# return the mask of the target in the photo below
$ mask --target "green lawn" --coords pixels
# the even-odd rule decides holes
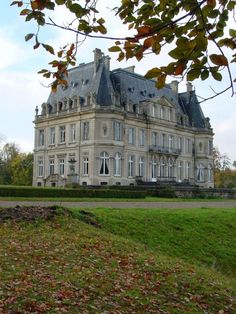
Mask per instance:
[[[102,229],[109,232],[132,240],[136,243],[141,243],[158,253],[180,258],[188,262],[201,264],[236,278],[236,209],[180,209],[176,210],[147,209],[96,209],[90,211],[95,215],[94,219],[101,223]]]
[[[215,236],[216,242],[221,238],[222,245],[218,248],[232,255],[233,249],[229,250],[227,230],[234,230],[231,234],[234,242],[235,231],[234,214],[231,210],[218,211],[202,210],[179,211],[143,210],[111,210],[101,209],[90,211],[97,216],[79,215],[81,217],[88,217],[87,222],[100,221],[101,228],[96,228],[81,221],[74,215],[59,216],[51,221],[37,221],[33,223],[19,222],[6,222],[0,224],[0,313],[44,313],[48,314],[61,313],[76,313],[92,314],[103,313],[132,313],[209,314],[224,313],[231,314],[235,313],[235,289],[233,281],[212,269],[195,264],[197,258],[194,254],[192,263],[184,262],[182,258],[172,257],[179,255],[168,250],[176,245],[174,239],[178,240],[179,251],[185,252],[185,246],[192,240],[188,239],[182,243],[177,235],[181,232],[194,238],[191,243],[196,242],[196,231],[191,233],[192,220],[196,222],[194,230],[204,226],[207,234],[211,220],[220,223],[225,231],[219,236]],[[234,260],[228,266],[227,270],[233,272]],[[231,229],[225,228],[229,221],[233,225]],[[169,238],[169,244],[162,243]],[[162,234],[162,238],[158,239],[158,234]],[[201,222],[197,228],[197,221]],[[180,230],[181,225],[185,230]]]

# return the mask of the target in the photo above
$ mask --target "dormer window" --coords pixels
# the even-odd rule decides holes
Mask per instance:
[[[74,88],[78,85],[78,82],[72,81],[71,83],[71,87]]]
[[[61,102],[60,101],[58,105],[59,111],[62,111],[63,107],[63,103]]]
[[[73,103],[72,99],[69,99],[69,109],[72,109],[73,107]]]
[[[129,87],[128,90],[129,92],[133,93],[135,89],[134,87]]]
[[[87,84],[88,84],[89,80],[87,78],[86,80],[82,79],[81,81],[83,86]]]

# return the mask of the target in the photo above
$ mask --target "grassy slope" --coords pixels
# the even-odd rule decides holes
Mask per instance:
[[[201,263],[233,277],[236,278],[236,211],[233,209],[181,209],[177,210],[143,209],[97,209],[91,211],[95,216],[97,221],[101,224],[103,229],[114,234],[120,235],[146,245],[149,248],[154,250],[158,253],[164,254],[175,257],[180,257],[188,262]]]
[[[117,313],[168,313],[175,314],[196,313],[234,313],[232,306],[232,291],[229,287],[229,282],[218,274],[199,267],[193,266],[174,259],[165,257],[148,250],[144,246],[87,225],[71,217],[60,217],[52,222],[39,222],[34,224],[14,223],[7,223],[0,226],[0,236],[1,240],[0,253],[0,313]]]

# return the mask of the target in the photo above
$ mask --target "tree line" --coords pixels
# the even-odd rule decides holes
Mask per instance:
[[[25,153],[21,152],[18,146],[14,143],[6,143],[0,150],[0,185],[21,185],[28,186],[32,185],[33,169],[33,153]]]

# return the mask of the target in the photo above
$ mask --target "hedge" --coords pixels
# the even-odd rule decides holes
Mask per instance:
[[[0,196],[7,197],[51,197],[76,198],[76,197],[80,198],[85,197],[90,198],[127,198],[138,199],[147,197],[145,191],[122,190],[116,189],[117,190],[103,189],[89,189],[85,188],[75,189],[51,188],[24,187],[6,186],[0,186]]]

